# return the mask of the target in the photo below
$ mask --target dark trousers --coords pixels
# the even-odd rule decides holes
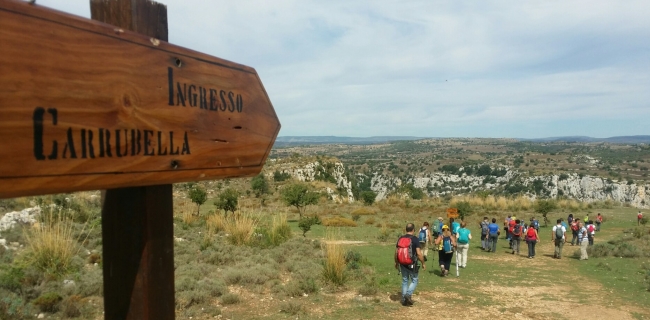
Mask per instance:
[[[439,253],[439,265],[444,266],[445,270],[450,270],[450,266],[453,256],[453,251],[449,253],[445,253],[444,250],[440,250]]]
[[[530,257],[534,257],[535,255],[535,248],[537,241],[535,240],[527,240],[528,248],[528,256]]]

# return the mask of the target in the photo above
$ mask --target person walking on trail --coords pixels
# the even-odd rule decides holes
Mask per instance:
[[[523,227],[521,221],[518,219],[516,219],[511,231],[512,235],[511,234],[512,239],[511,242],[512,252],[513,256],[515,253],[519,256],[520,250],[521,239],[523,232]]]
[[[643,219],[643,215],[641,211],[639,211],[637,215],[637,225],[641,225],[641,220]]]
[[[422,250],[425,262],[428,261],[427,254],[428,256],[428,245],[432,243],[432,239],[431,234],[429,228],[429,223],[425,221],[420,229],[418,233],[418,238],[421,250]]]
[[[554,256],[552,256],[556,259],[561,259],[563,246],[566,241],[566,228],[562,224],[562,219],[558,219],[556,226],[553,227],[552,232],[552,238],[551,238],[554,243],[555,247]]]
[[[589,246],[593,246],[594,243],[595,231],[594,221],[593,220],[589,220],[588,224],[586,226],[588,233],[588,238]]]
[[[580,249],[581,255],[580,260],[587,260],[588,258],[587,252],[588,242],[589,244],[588,235],[588,231],[583,222],[580,222],[579,225],[580,228],[578,232],[579,241],[580,245]]]
[[[442,217],[438,217],[438,224],[437,233],[435,234],[435,238],[437,238],[442,231],[442,227],[444,226],[444,221]]]
[[[512,233],[513,231],[514,226],[518,223],[517,222],[515,215],[514,217],[513,215],[508,225],[508,231],[510,239],[509,245],[510,249],[513,249],[513,239],[514,237]]]
[[[452,234],[448,226],[444,224],[442,231],[438,237],[435,241],[435,245],[437,246],[439,254],[439,263],[441,270],[441,276],[443,277],[449,274],[450,266],[453,257],[454,249],[456,246],[456,239]]]
[[[567,220],[567,221],[570,225],[574,220],[573,214],[569,214]]]
[[[537,230],[535,231],[539,231],[539,222],[534,216],[532,217],[531,218],[531,225],[529,225]]]
[[[452,235],[456,236],[455,235],[457,234],[458,230],[460,227],[460,223],[456,221],[455,220],[454,218],[450,218],[450,223]]]
[[[572,237],[571,244],[573,247],[574,243],[578,245],[579,245],[579,242],[577,242],[578,238],[579,223],[580,219],[576,219],[572,221],[570,227],[572,233]]]
[[[482,250],[488,250],[488,242],[489,226],[489,222],[488,217],[484,217],[483,221],[481,223],[480,221],[481,235],[481,246]]]
[[[600,212],[599,214],[598,212],[596,219],[596,231],[600,231],[601,225],[603,221],[603,217]]]
[[[466,228],[466,222],[462,221],[460,227],[456,236],[457,246],[457,262],[460,268],[466,268],[468,255],[469,243],[472,238],[471,231]]]
[[[399,270],[402,276],[402,296],[401,301],[402,305],[407,306],[413,305],[412,295],[415,290],[418,283],[418,273],[419,271],[418,260],[422,263],[422,270],[426,270],[426,266],[418,238],[414,234],[415,227],[413,223],[408,223],[405,228],[406,234],[399,238],[396,246],[395,257],[395,268]],[[411,282],[409,283],[409,278]]]
[[[500,234],[500,228],[498,224],[496,222],[496,218],[493,218],[491,223],[488,226],[488,247],[487,251],[490,252],[495,252],[496,250],[496,246],[498,238]]]
[[[506,219],[505,217],[504,224],[504,230],[506,233],[506,240],[510,241],[511,237],[510,236],[509,229],[510,221],[512,220],[511,215],[508,215]]]
[[[538,230],[531,226],[526,232],[526,235],[525,240],[527,244],[528,248],[528,258],[531,259],[535,257],[535,247],[537,243],[538,242],[539,242]]]

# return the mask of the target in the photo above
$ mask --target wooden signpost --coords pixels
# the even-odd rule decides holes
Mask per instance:
[[[167,42],[167,12],[165,6],[148,0],[91,0],[91,16],[96,22],[17,0],[0,0],[0,157],[5,160],[0,165],[0,198],[86,190],[107,189],[102,210],[102,227],[105,319],[174,319],[172,183],[177,182],[250,176],[260,172],[280,129],[280,123],[257,74],[252,68],[172,45]]]
[[[454,218],[454,219],[459,217],[458,211],[457,208],[449,208],[446,210],[447,214],[447,218]]]
[[[1,0],[0,5],[0,158],[6,159],[0,167],[0,197],[8,197],[211,179],[254,175],[260,171],[280,128],[280,124],[255,69],[169,44],[161,39],[132,32],[121,26],[114,26],[65,14],[20,1]],[[125,1],[145,4],[149,1]]]

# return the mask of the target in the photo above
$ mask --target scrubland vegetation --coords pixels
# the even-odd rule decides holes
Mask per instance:
[[[347,195],[337,184],[331,167],[316,168],[315,182],[298,181],[276,166],[311,157],[324,158],[323,153],[341,158],[357,196],[370,191],[368,181],[355,180],[355,173],[381,169],[392,174],[407,176],[423,170],[458,170],[453,167],[472,162],[472,174],[499,173],[497,164],[529,167],[531,171],[581,172],[578,154],[594,153],[606,157],[610,169],[624,179],[630,176],[636,181],[644,181],[642,165],[650,160],[648,147],[593,146],[494,142],[463,140],[459,142],[405,142],[376,146],[355,146],[347,151],[324,147],[285,148],[273,151],[274,163],[266,165],[265,174],[254,178],[179,184],[174,186],[174,251],[177,319],[250,318],[399,318],[401,310],[396,297],[401,281],[393,267],[392,256],[395,242],[407,222],[422,223],[446,216],[446,208],[457,207],[477,239],[479,234],[478,223],[484,216],[496,218],[500,225],[507,214],[527,221],[535,215],[543,224],[543,215],[550,221],[549,227],[541,229],[540,257],[532,262],[505,253],[507,245],[502,239],[496,256],[481,252],[475,239],[470,250],[470,262],[459,279],[436,277],[435,262],[428,263],[416,291],[416,308],[430,310],[440,303],[440,295],[458,296],[473,306],[449,301],[444,308],[453,308],[466,318],[477,318],[469,312],[476,307],[493,316],[514,316],[524,311],[498,297],[510,295],[510,288],[525,288],[530,285],[529,273],[537,275],[536,285],[546,289],[561,284],[567,293],[562,299],[569,305],[581,304],[594,309],[593,301],[571,300],[581,292],[561,270],[589,283],[589,292],[607,291],[614,294],[599,298],[599,302],[638,318],[650,316],[650,231],[647,225],[636,226],[636,208],[609,200],[586,203],[565,197],[532,197],[522,192],[472,192],[433,197],[412,185],[400,186],[379,201],[364,200],[349,202],[345,196],[336,201],[323,189],[330,188],[338,195]],[[38,205],[43,209],[35,225],[21,225],[0,233],[0,238],[6,239],[8,249],[0,245],[0,319],[32,319],[41,312],[54,319],[68,318],[91,319],[103,318],[101,217],[98,191],[71,194],[0,200],[0,214]],[[553,249],[547,240],[555,220],[571,214],[594,217],[600,211],[606,219],[593,247],[589,248],[590,260],[565,259],[559,262],[543,256]],[[552,308],[537,307],[524,316],[535,318],[556,317]],[[600,164],[583,172],[591,174],[607,173]],[[551,298],[542,292],[533,300],[542,305]],[[576,250],[566,245],[564,256],[570,259]],[[437,262],[437,255],[433,251],[428,254]],[[508,265],[507,273],[503,272],[504,262]]]

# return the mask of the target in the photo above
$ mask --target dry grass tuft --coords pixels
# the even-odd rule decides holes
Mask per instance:
[[[374,215],[377,213],[370,209],[363,207],[355,209],[351,213],[351,215]]]
[[[331,227],[357,227],[357,223],[354,221],[350,219],[341,217],[334,217],[326,219],[325,218],[322,222],[323,227],[324,226]]]
[[[27,262],[40,270],[53,275],[62,275],[66,273],[70,270],[72,262],[72,258],[79,252],[80,248],[77,244],[74,234],[73,224],[71,220],[63,218],[61,214],[54,215],[51,211],[43,223],[36,224],[25,233],[25,237],[29,251],[26,256]]]
[[[335,242],[331,234],[327,234],[328,241],[324,244],[325,254],[325,264],[323,270],[323,278],[328,282],[338,286],[343,285],[346,279],[345,268],[346,270],[346,264],[344,254],[344,249],[342,245]]]
[[[213,214],[209,216],[208,216],[206,220],[206,223],[208,227],[208,232],[212,234],[215,234],[225,230],[226,226],[226,220],[223,215],[219,214]]]
[[[259,218],[255,217],[249,213],[238,213],[233,215],[232,215],[225,220],[225,230],[229,235],[227,239],[232,245],[247,245],[251,243],[253,239],[253,236],[259,222]]]

